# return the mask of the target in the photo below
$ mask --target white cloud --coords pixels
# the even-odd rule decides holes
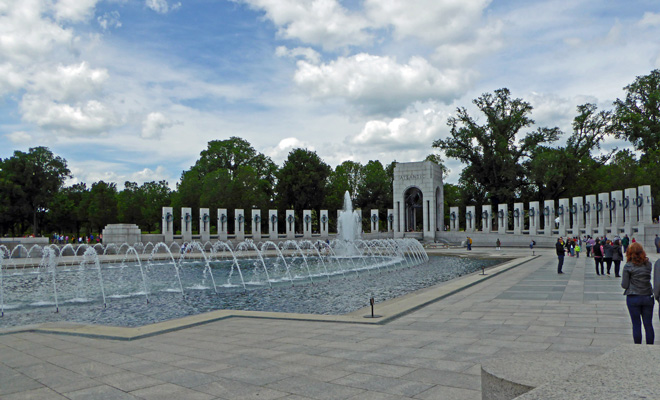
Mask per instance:
[[[254,9],[263,10],[268,18],[278,27],[278,34],[284,39],[296,39],[309,44],[318,45],[330,50],[348,46],[366,44],[373,39],[365,30],[369,24],[363,16],[352,14],[340,5],[337,0],[311,0],[302,2],[297,0],[242,0]]]
[[[392,58],[361,53],[350,57],[341,57],[327,64],[315,65],[302,60],[298,61],[298,67],[294,79],[297,85],[313,98],[323,99],[342,98],[368,112],[377,113],[387,113],[404,109],[413,102],[432,99],[448,103],[462,95],[470,82],[470,74],[462,71],[449,69],[444,71],[438,70],[421,57],[412,57],[407,64],[399,64]]]
[[[275,162],[280,164],[286,159],[288,155],[293,149],[300,148],[305,148],[314,151],[314,146],[307,142],[302,141],[295,137],[288,137],[281,140],[278,145],[271,149],[267,149],[264,153],[268,156]]]
[[[123,25],[120,20],[120,15],[118,11],[110,11],[112,12],[107,12],[102,16],[97,17],[97,21],[103,30],[106,30],[110,28],[119,28]]]
[[[28,133],[24,131],[17,131],[6,135],[11,142],[17,144],[29,144],[33,143],[33,136]]]
[[[363,146],[373,151],[385,150],[394,151],[427,146],[429,152],[433,141],[441,136],[443,130],[447,131],[446,122],[449,114],[436,103],[417,103],[399,117],[387,119],[373,120],[366,122],[360,133],[356,136],[347,138],[348,144]]]
[[[147,115],[143,122],[142,127],[141,137],[145,139],[157,139],[161,137],[163,130],[170,127],[174,125],[172,121],[160,112],[152,112]]]
[[[319,63],[320,59],[320,54],[314,50],[310,48],[304,47],[298,47],[290,49],[284,46],[280,46],[276,48],[276,56],[280,57],[284,57],[295,58],[302,57],[309,62],[315,64]]]
[[[644,27],[651,27],[660,26],[660,13],[646,12],[645,12],[642,18],[639,22],[639,26],[640,25]]]
[[[483,12],[490,2],[489,0],[440,1],[436,0],[409,0],[404,2],[396,0],[365,0],[366,14],[375,26],[393,26],[395,38],[402,39],[409,37],[417,38],[433,45],[443,44],[451,41],[464,40],[466,36],[470,36],[474,28],[478,26]]]
[[[59,0],[54,4],[55,15],[58,20],[66,20],[74,22],[80,22],[88,20],[93,15],[94,9],[98,0]]]
[[[128,181],[137,182],[140,184],[145,182],[165,180],[169,180],[170,177],[167,175],[167,171],[165,167],[158,165],[155,170],[148,168],[144,168],[143,170],[135,172],[129,175]]]
[[[56,102],[36,95],[25,95],[22,99],[20,106],[24,121],[34,123],[44,129],[53,129],[66,134],[76,133],[91,134],[97,134],[105,132],[119,122],[114,112],[105,105],[95,100],[77,103],[73,105]]]
[[[96,93],[100,90],[104,82],[108,79],[109,75],[106,69],[91,69],[86,61],[79,64],[68,65],[66,66],[60,65],[53,69],[36,73],[32,79],[31,90],[59,101],[69,101],[83,97],[87,95]]]
[[[48,18],[43,18],[42,14],[48,11],[43,1],[39,0],[24,0],[10,3],[0,10],[0,62],[5,61],[15,62],[28,66],[38,61],[44,61],[50,55],[52,51],[61,46],[67,49],[73,44],[74,38],[73,30],[62,27]]]
[[[181,3],[178,2],[170,6],[166,0],[145,0],[146,6],[156,12],[162,14],[164,14],[170,11],[173,11],[181,7]]]

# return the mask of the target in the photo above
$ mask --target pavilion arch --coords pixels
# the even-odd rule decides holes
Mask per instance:
[[[426,240],[434,241],[436,232],[442,230],[444,226],[444,196],[442,180],[442,169],[436,164],[429,161],[422,162],[397,163],[394,170],[393,194],[394,224],[393,228],[395,237],[414,237]]]

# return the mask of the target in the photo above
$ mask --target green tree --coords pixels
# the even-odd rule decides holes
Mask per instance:
[[[608,111],[598,111],[595,104],[586,103],[577,107],[577,113],[572,124],[573,130],[565,146],[560,147],[538,146],[532,152],[532,157],[525,162],[526,174],[528,181],[532,186],[532,196],[538,200],[549,199],[556,199],[562,196],[572,197],[586,194],[598,179],[598,171],[611,157],[614,151],[603,155],[593,156],[592,152],[600,147],[606,136],[611,133],[612,113]]]
[[[530,127],[535,123],[530,117],[532,106],[521,99],[511,99],[509,89],[497,89],[493,94],[487,93],[472,101],[486,117],[486,123],[481,125],[469,114],[465,108],[459,107],[455,117],[450,117],[447,123],[450,128],[450,138],[436,140],[432,146],[443,151],[447,157],[455,158],[467,165],[462,172],[460,180],[469,195],[481,202],[487,199],[495,204],[510,202],[516,197],[524,183],[522,162],[527,159],[539,144],[555,141],[558,137],[558,128],[539,128],[535,131],[524,135],[521,140],[515,141],[521,129]]]
[[[636,149],[645,153],[650,150],[660,150],[660,70],[656,69],[647,75],[637,77],[633,83],[625,87],[626,95],[625,100],[618,99],[614,102],[615,108],[615,125],[617,137],[625,139],[632,143]]]
[[[207,148],[200,153],[200,158],[191,169],[182,173],[181,181],[177,185],[177,191],[173,196],[173,204],[175,208],[186,207],[191,207],[194,214],[198,213],[199,207],[203,205],[211,209],[223,208],[234,209],[238,208],[249,209],[254,208],[265,209],[272,204],[274,196],[275,175],[278,168],[270,158],[258,152],[245,140],[237,137],[232,137],[226,140],[209,142]],[[198,216],[194,215],[193,223],[197,224]]]
[[[355,201],[359,188],[358,188],[363,178],[363,166],[359,163],[352,161],[345,161],[337,166],[334,171],[330,174],[324,205],[327,209],[340,209],[343,207],[344,195],[347,190],[350,193],[352,201]]]
[[[117,222],[117,191],[115,183],[107,183],[103,181],[93,183],[89,194],[88,211],[89,221],[92,229],[96,228],[96,232],[101,232],[106,225]]]
[[[48,204],[53,200],[57,193],[62,187],[66,178],[71,176],[66,162],[63,158],[56,156],[46,147],[30,148],[27,153],[15,151],[13,156],[4,160],[0,166],[3,177],[3,186],[9,198],[9,212],[15,213],[23,220],[28,219],[32,226],[33,235],[39,235],[38,221],[44,218],[48,208]]]
[[[323,203],[326,191],[327,181],[332,171],[331,167],[322,161],[319,156],[315,152],[305,149],[298,148],[291,151],[277,175],[278,181],[276,189],[280,209],[291,209],[298,210],[309,209],[319,211]]]
[[[117,218],[119,223],[132,223],[144,228],[144,220],[142,215],[142,211],[144,207],[144,196],[137,183],[126,181],[123,190],[117,194]]]
[[[144,183],[140,188],[143,194],[142,216],[144,227],[149,232],[154,231],[156,227],[160,225],[162,216],[162,208],[169,205],[171,201],[172,192],[167,181],[163,180],[157,182],[153,181]]]

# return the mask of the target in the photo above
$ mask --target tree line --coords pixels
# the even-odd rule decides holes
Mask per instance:
[[[238,136],[224,140],[211,141],[193,166],[183,171],[174,191],[166,181],[144,183],[126,182],[120,190],[115,183],[100,181],[87,186],[84,182],[66,187],[66,180],[72,177],[66,161],[45,147],[30,148],[28,152],[15,151],[12,157],[0,160],[0,235],[47,235],[65,232],[77,236],[98,233],[109,223],[135,223],[145,232],[159,231],[162,206],[174,206],[176,227],[181,207],[192,207],[193,223],[197,225],[199,208],[262,209],[262,215],[275,207],[283,215],[286,209],[320,211],[342,209],[344,192],[349,191],[355,207],[364,210],[379,209],[381,224],[386,225],[386,209],[392,208],[392,184],[395,161],[384,165],[376,159],[364,164],[347,160],[333,169],[313,151],[299,148],[291,151],[281,167],[267,156],[255,150],[250,143]],[[534,127],[531,104],[513,96],[507,88],[485,93],[473,101],[481,115],[473,116],[462,106],[448,119],[449,135],[434,142],[432,146],[440,152],[429,155],[426,160],[438,163],[447,174],[441,155],[459,160],[465,165],[457,185],[444,184],[445,205],[464,205],[497,204],[572,197],[621,189],[660,182],[660,169],[656,167],[660,161],[660,69],[639,77],[624,89],[626,97],[615,101],[612,110],[598,110],[596,105],[587,103],[577,106],[571,132],[565,134],[557,127]],[[599,151],[607,136],[626,140],[634,149]],[[654,215],[658,214],[658,201],[654,202]]]

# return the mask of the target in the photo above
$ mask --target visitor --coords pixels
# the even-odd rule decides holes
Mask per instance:
[[[562,267],[563,267],[564,259],[564,245],[563,240],[561,237],[557,239],[556,246],[556,253],[558,258],[558,262],[557,273],[559,274],[563,274]]]
[[[630,243],[628,235],[626,234],[622,240],[622,245],[624,254],[625,253],[627,253],[627,249]]]
[[[529,245],[530,249],[533,249],[535,242],[534,240],[531,240]]]
[[[574,249],[576,258],[579,258],[580,250],[581,252],[581,247],[579,243],[576,243]]]
[[[469,237],[467,237],[467,242],[466,240],[467,246],[467,250],[470,251],[472,246],[472,239]]]
[[[641,326],[643,322],[646,339],[646,344],[654,344],[654,331],[652,322],[654,303],[654,297],[655,293],[651,284],[651,264],[641,244],[632,242],[626,254],[626,264],[623,269],[621,286],[625,289],[626,301],[632,324],[633,338],[635,344],[641,344],[642,340],[642,335]]]
[[[587,236],[587,238],[585,241],[586,245],[587,257],[590,257],[593,245],[591,236]]]
[[[599,275],[604,275],[603,254],[603,248],[601,245],[600,239],[596,239],[595,243],[592,249],[595,264],[596,274]],[[600,272],[599,269],[599,264],[600,266]]]
[[[613,244],[612,259],[614,266],[615,277],[620,277],[620,264],[623,259],[623,256],[621,242],[620,240],[615,240]]]
[[[659,253],[660,253],[660,238],[657,233],[655,236],[655,242],[656,252]]]
[[[499,238],[496,241],[496,250],[501,250],[501,242]]]
[[[611,271],[612,261],[613,251],[612,242],[608,239],[603,245],[603,261],[606,266],[607,275],[611,277]]]

